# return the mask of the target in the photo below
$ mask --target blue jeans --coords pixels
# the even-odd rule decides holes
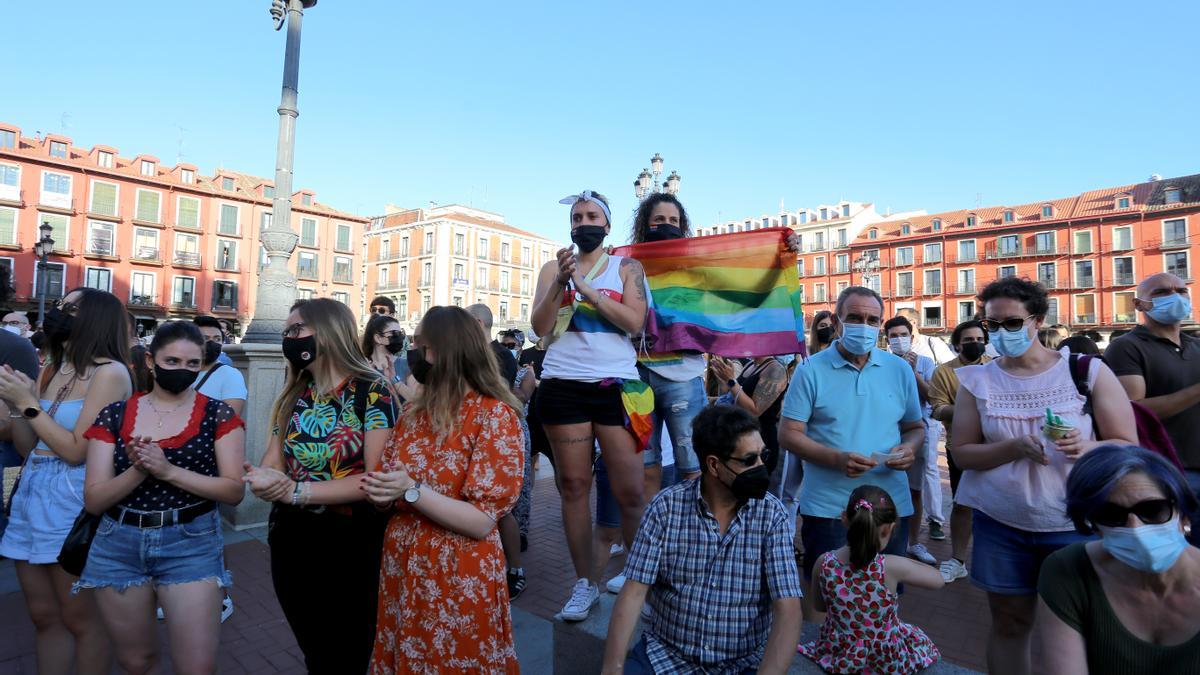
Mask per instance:
[[[804,548],[803,573],[806,581],[811,579],[813,566],[824,553],[836,550],[847,544],[847,531],[839,518],[827,518],[804,515],[801,527],[801,535]],[[909,524],[909,517],[900,517],[887,545],[881,553],[906,556]]]
[[[707,403],[702,377],[683,382],[669,380],[644,367],[639,366],[640,374],[653,390],[655,402],[655,430],[649,446],[645,452],[644,459],[646,465],[661,464],[663,426],[665,422],[674,451],[676,471],[681,474],[695,473],[700,470],[699,461],[692,444],[692,422]]]
[[[1200,510],[1199,510],[1188,515],[1192,528],[1192,532],[1188,537],[1189,542],[1194,546],[1200,547]],[[1200,497],[1200,470],[1185,470],[1185,477],[1189,486],[1194,494]]]

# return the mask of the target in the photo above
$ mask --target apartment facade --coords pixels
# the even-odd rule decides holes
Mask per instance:
[[[368,302],[377,295],[389,296],[395,302],[402,325],[411,332],[430,307],[447,305],[464,306],[483,302],[491,308],[497,328],[528,325],[539,270],[546,261],[552,260],[561,245],[543,237],[508,225],[502,215],[455,204],[421,209],[388,208],[388,212],[371,220],[364,242],[364,297]]]
[[[258,241],[258,232],[270,223],[274,185],[266,179],[221,169],[211,176],[201,175],[196,166],[184,163],[169,167],[153,156],[122,157],[116,148],[99,145],[87,150],[75,147],[67,136],[24,137],[16,126],[0,123],[0,263],[12,270],[16,309],[36,310],[41,283],[45,283],[50,304],[71,288],[85,286],[113,292],[148,329],[161,320],[210,314],[231,320],[238,332],[253,317],[257,273],[267,261]],[[292,194],[292,227],[301,238],[289,264],[299,280],[299,297],[328,296],[361,311],[362,301],[358,274],[362,263],[359,243],[369,219],[340,212],[315,201],[315,193],[305,189]],[[50,223],[55,244],[44,279],[40,279],[33,250],[42,222]]]
[[[850,269],[841,264],[821,275],[810,267],[802,277],[807,315],[832,307],[838,293],[851,284],[871,287],[883,295],[887,317],[908,306],[917,309],[925,332],[948,333],[958,322],[972,318],[978,310],[976,296],[990,281],[1007,276],[1025,277],[1042,283],[1050,292],[1049,324],[1061,323],[1075,330],[1093,330],[1105,336],[1114,330],[1131,328],[1140,320],[1133,305],[1137,283],[1149,275],[1164,271],[1176,274],[1191,284],[1195,274],[1194,246],[1200,222],[1200,174],[1093,190],[1071,197],[1017,205],[966,209],[928,215],[893,217],[867,226],[849,246]],[[822,286],[829,291],[822,299],[815,290]]]

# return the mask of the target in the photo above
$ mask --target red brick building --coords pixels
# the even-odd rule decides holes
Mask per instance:
[[[151,155],[123,158],[115,148],[97,145],[88,150],[74,147],[70,138],[53,134],[40,138],[24,137],[15,126],[0,123],[0,264],[12,270],[16,309],[36,310],[39,282],[33,250],[43,221],[52,225],[55,244],[46,278],[49,303],[73,287],[86,286],[113,292],[147,328],[164,319],[213,314],[243,326],[253,314],[257,272],[265,260],[258,242],[258,231],[270,222],[274,187],[272,181],[223,169],[205,177],[191,163],[168,167]],[[367,218],[346,214],[316,202],[311,189],[293,193],[292,226],[301,238],[289,264],[298,277],[300,297],[327,296],[343,301],[357,313],[361,312],[361,245]]]
[[[1200,223],[1200,174],[1090,191],[1076,196],[1018,205],[988,207],[885,220],[867,227],[851,244],[818,255],[804,254],[804,259],[828,258],[828,264],[806,259],[801,279],[807,317],[822,309],[832,309],[840,290],[851,284],[871,286],[884,297],[886,317],[907,306],[918,309],[926,333],[946,332],[976,313],[976,295],[989,282],[1010,274],[1041,282],[1050,290],[1051,306],[1047,324],[1062,323],[1075,330],[1095,330],[1103,334],[1135,325],[1140,320],[1132,304],[1138,282],[1151,274],[1169,271],[1192,283],[1196,261],[1192,256]]]

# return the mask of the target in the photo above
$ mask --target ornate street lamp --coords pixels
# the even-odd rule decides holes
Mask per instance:
[[[46,300],[49,283],[47,277],[47,257],[53,250],[55,242],[52,237],[53,228],[48,221],[43,221],[39,228],[40,238],[34,245],[34,253],[38,260],[37,266],[38,270],[38,279],[40,286],[38,290],[39,302],[38,325],[40,329],[44,322]]]
[[[664,183],[658,180],[663,171],[664,160],[658,152],[651,159],[649,168],[644,168],[634,182],[635,196],[640,201],[655,193],[663,192],[673,195],[678,192],[681,178],[677,172],[673,170]]]

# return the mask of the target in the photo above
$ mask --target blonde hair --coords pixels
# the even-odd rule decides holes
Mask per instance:
[[[427,378],[406,414],[411,419],[423,414],[428,416],[431,424],[439,434],[448,434],[453,427],[467,393],[473,391],[482,396],[498,400],[520,414],[522,407],[511,388],[512,383],[505,382],[500,374],[498,362],[483,330],[475,318],[460,307],[440,306],[431,308],[422,320],[418,329],[421,344],[434,346],[437,354]]]
[[[311,366],[331,360],[337,369],[349,373],[354,379],[383,382],[382,378],[364,357],[357,342],[357,331],[353,314],[345,304],[328,298],[296,301],[290,311],[298,311],[306,326],[313,332],[317,347],[315,360]],[[289,362],[287,378],[283,390],[275,401],[271,417],[280,435],[286,434],[288,421],[303,390],[314,379],[308,369],[298,369]]]

